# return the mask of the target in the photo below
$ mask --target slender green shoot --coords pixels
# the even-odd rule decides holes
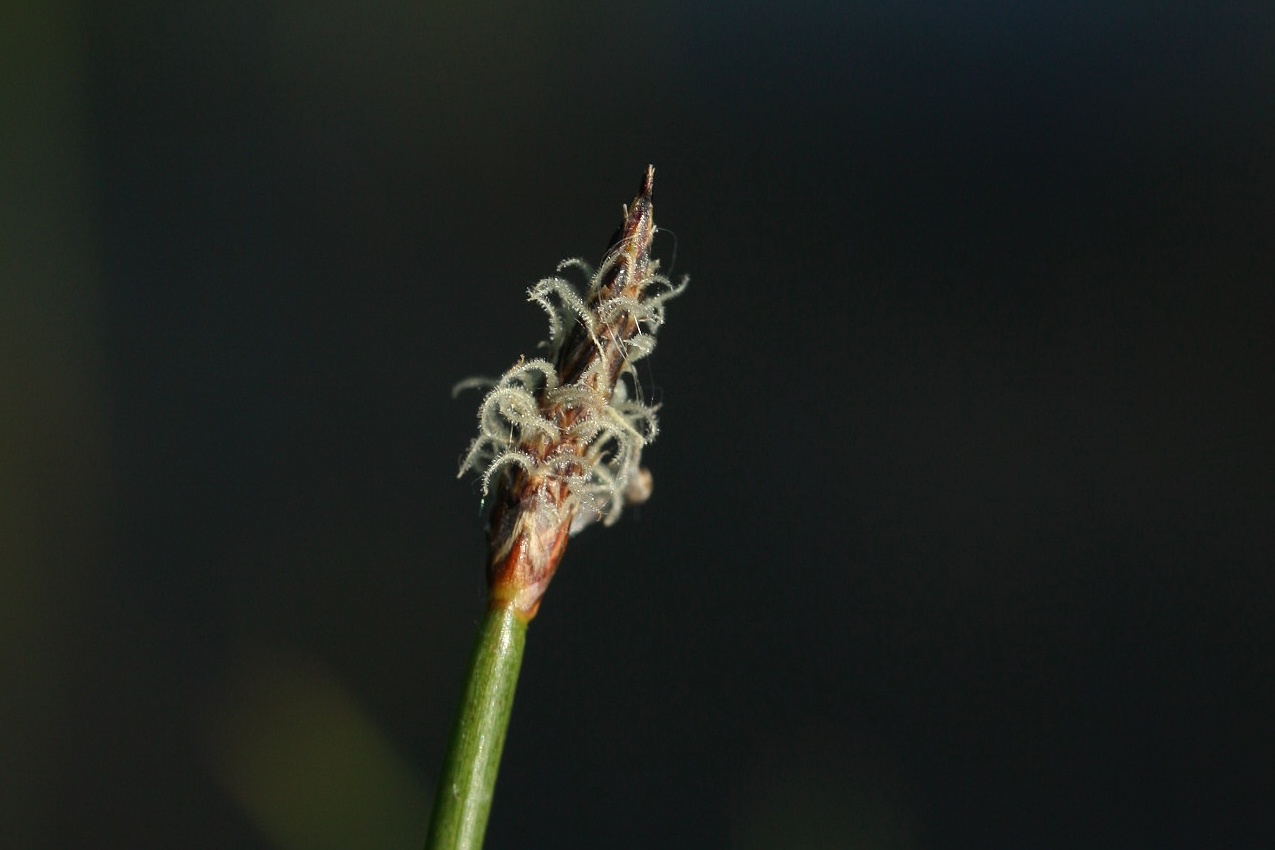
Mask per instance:
[[[480,626],[438,785],[426,850],[480,850],[483,841],[524,649],[527,623],[509,607],[488,609]]]
[[[430,850],[481,850],[524,646],[526,629],[559,565],[569,537],[597,521],[611,526],[625,505],[643,502],[651,495],[651,472],[640,466],[641,452],[657,435],[656,407],[643,402],[634,363],[654,349],[654,333],[664,322],[665,302],[685,290],[661,274],[649,251],[656,231],[651,196],[655,169],[648,167],[637,196],[623,211],[623,227],[596,271],[580,260],[565,261],[559,269],[580,268],[590,280],[583,295],[561,277],[545,278],[530,289],[528,298],[546,309],[550,318],[549,359],[521,359],[498,380],[464,380],[457,388],[490,386],[478,412],[479,432],[461,466],[461,475],[471,469],[480,475],[484,497],[490,500],[488,580],[490,608],[482,622],[440,780],[426,848]]]

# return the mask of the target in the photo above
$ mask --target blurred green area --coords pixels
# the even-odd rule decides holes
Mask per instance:
[[[0,766],[0,819],[6,848],[38,847],[56,813],[57,780],[74,757],[63,742],[77,612],[92,581],[102,528],[103,414],[95,241],[87,189],[85,98],[78,6],[58,1],[0,3],[0,193]]]
[[[398,751],[362,706],[330,674],[311,662],[282,655],[265,655],[245,660],[229,678],[206,720],[203,733],[209,766],[221,786],[277,850],[305,850],[413,847],[422,839],[429,810],[429,795]]]

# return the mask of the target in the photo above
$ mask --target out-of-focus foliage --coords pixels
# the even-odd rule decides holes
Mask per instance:
[[[0,841],[6,848],[38,847],[54,812],[57,782],[73,759],[62,739],[76,603],[90,577],[88,567],[100,522],[94,494],[98,490],[102,420],[99,399],[95,268],[86,194],[82,64],[77,39],[77,7],[57,1],[48,3],[4,3],[0,12],[0,254],[0,820]]]
[[[414,846],[420,840],[429,810],[428,795],[396,749],[362,707],[337,681],[311,663],[279,657],[263,657],[243,664],[226,687],[224,703],[210,712],[205,729],[208,764],[224,788],[277,850],[351,850]]]

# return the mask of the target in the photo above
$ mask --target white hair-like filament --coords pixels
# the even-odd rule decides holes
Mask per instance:
[[[602,331],[621,344],[623,360],[619,377],[609,392],[599,388],[608,380],[602,358],[596,361],[572,384],[562,384],[553,363],[546,359],[522,359],[497,380],[473,377],[457,384],[452,394],[474,387],[489,388],[478,409],[479,431],[461,464],[459,475],[471,469],[479,472],[485,498],[497,476],[515,466],[530,475],[565,482],[570,504],[557,507],[575,512],[571,534],[599,519],[607,526],[618,520],[628,494],[649,490],[649,475],[640,469],[641,452],[658,435],[657,407],[642,402],[633,364],[654,350],[655,333],[664,321],[665,302],[687,288],[685,278],[676,286],[653,270],[639,285],[643,296],[618,295],[598,301],[593,298],[616,264],[624,260],[622,246],[615,246],[596,270],[580,259],[565,259],[556,270],[579,269],[589,281],[585,297],[561,276],[541,279],[528,290],[528,299],[545,309],[549,320],[549,349],[555,356],[567,337],[570,325],[579,321],[597,350],[603,352]],[[622,330],[635,326],[638,332],[624,340]],[[630,398],[629,381],[639,398]],[[570,411],[569,426],[562,419]]]

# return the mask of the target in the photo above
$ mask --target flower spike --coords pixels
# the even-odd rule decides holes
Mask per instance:
[[[523,621],[533,618],[571,535],[600,519],[608,526],[617,520],[624,505],[644,501],[651,489],[651,474],[640,466],[641,451],[658,433],[655,407],[629,397],[627,382],[638,388],[633,362],[650,354],[664,319],[665,302],[685,290],[685,278],[676,286],[660,274],[650,252],[655,229],[651,196],[655,168],[649,166],[637,195],[624,209],[622,229],[595,271],[579,258],[562,262],[557,270],[580,269],[589,278],[583,296],[563,277],[544,278],[530,288],[529,297],[549,315],[548,358],[519,361],[497,381],[466,380],[457,387],[491,386],[479,409],[479,434],[472,442],[459,472],[476,471],[493,506],[488,529],[490,552],[488,576],[493,607],[508,607]]]

